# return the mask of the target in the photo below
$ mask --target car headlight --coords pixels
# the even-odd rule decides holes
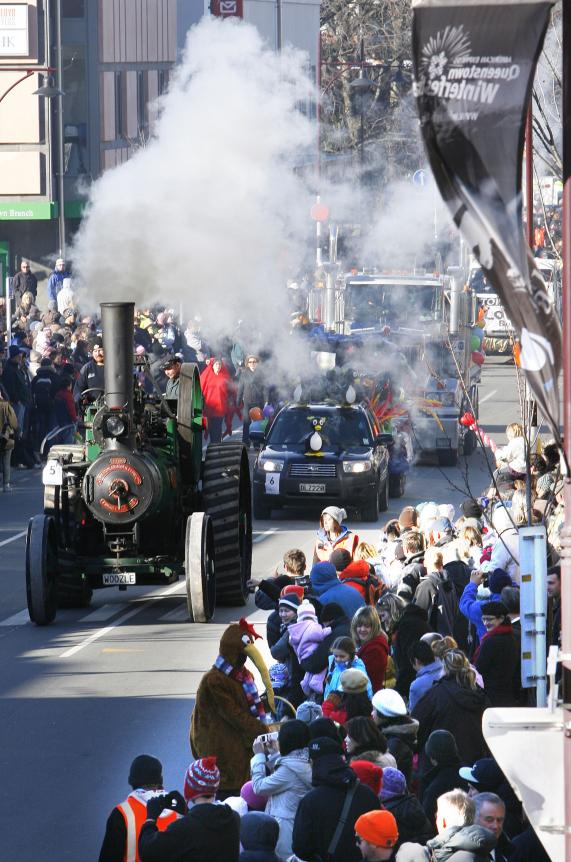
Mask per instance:
[[[122,435],[125,431],[125,424],[123,420],[118,416],[111,416],[106,419],[105,424],[106,430],[109,435],[113,437],[117,437]]]
[[[371,461],[343,461],[343,468],[344,472],[349,473],[362,473],[370,471],[372,468]]]
[[[262,461],[260,465],[264,471],[269,472],[280,472],[283,470],[284,462],[279,460],[272,460],[268,459]]]

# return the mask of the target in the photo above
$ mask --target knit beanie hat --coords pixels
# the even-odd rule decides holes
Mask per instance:
[[[307,724],[298,719],[292,719],[284,723],[280,726],[278,739],[280,755],[284,756],[293,751],[307,748],[309,744],[309,730]]]
[[[269,666],[268,671],[271,683],[274,689],[286,687],[290,679],[289,669],[286,664],[277,662]]]
[[[301,603],[297,615],[298,621],[305,619],[311,619],[317,621],[317,617],[315,608],[313,604],[309,601],[305,599]]]
[[[508,614],[508,610],[502,601],[488,601],[481,604],[482,615],[493,617],[502,618],[506,617]]]
[[[407,707],[401,695],[393,689],[381,689],[373,695],[372,702],[373,707],[382,715],[389,717],[405,716],[407,712]]]
[[[337,742],[333,739],[329,737],[318,737],[311,740],[309,744],[309,756],[311,760],[316,760],[324,756],[333,754],[341,756],[343,753],[341,742]]]
[[[418,520],[418,513],[415,507],[411,506],[405,506],[402,510],[397,521],[402,529],[410,529],[417,526]]]
[[[321,516],[325,514],[329,514],[338,524],[341,524],[343,520],[347,518],[347,514],[345,509],[334,506],[328,506],[322,511]]]
[[[354,771],[361,782],[372,789],[377,797],[381,791],[383,776],[383,769],[378,765],[369,761],[357,760],[353,760],[350,764],[350,768]]]
[[[399,796],[405,794],[407,789],[405,776],[399,769],[388,767],[383,770],[382,788],[380,794],[381,800]]]
[[[482,507],[480,505],[476,500],[472,498],[468,498],[462,502],[460,507],[463,514],[465,518],[474,518],[479,519],[482,517],[483,513]]]
[[[502,568],[496,568],[489,576],[488,582],[491,593],[499,594],[504,586],[512,586],[512,579]]]
[[[248,806],[248,808],[254,811],[264,811],[267,801],[267,797],[259,795],[254,792],[251,779],[241,787],[240,794],[241,798],[244,799]]]
[[[288,594],[284,596],[279,599],[278,607],[286,607],[293,610],[297,612],[300,605],[300,601],[299,596],[295,594]]]
[[[153,785],[162,786],[163,782],[162,765],[159,759],[150,755],[143,754],[136,757],[131,764],[128,780],[129,785],[134,789],[140,788],[149,785]]]
[[[322,709],[320,705],[311,701],[305,701],[298,706],[296,712],[296,718],[304,722],[308,725],[315,720],[322,717]]]
[[[187,802],[190,800],[203,795],[208,796],[215,795],[219,787],[221,778],[220,773],[216,761],[216,757],[206,757],[197,760],[190,764],[185,775],[184,790],[184,797]]]
[[[332,552],[329,558],[329,562],[333,564],[337,572],[343,571],[351,562],[352,558],[350,553],[347,549],[339,548]]]
[[[448,730],[435,730],[430,735],[425,745],[425,751],[426,755],[434,760],[440,765],[445,765],[451,763],[455,763],[459,761],[459,754],[455,738]]]
[[[395,846],[399,836],[396,819],[391,812],[384,810],[373,810],[361,815],[355,822],[354,830],[357,835],[374,846],[388,849]]]
[[[302,586],[291,584],[284,587],[283,588],[280,593],[280,598],[291,595],[295,595],[299,598],[300,602],[304,599],[304,589]]]
[[[369,679],[366,673],[356,668],[349,668],[341,673],[340,678],[340,690],[345,693],[350,694],[356,694],[366,692],[369,683]]]
[[[332,719],[325,717],[321,717],[312,721],[309,726],[310,739],[314,739],[323,737],[327,737],[341,744],[341,739],[336,724]]]

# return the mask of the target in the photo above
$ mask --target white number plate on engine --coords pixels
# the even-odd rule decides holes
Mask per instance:
[[[298,486],[301,493],[326,493],[326,484],[308,483],[303,483]]]
[[[46,465],[43,469],[42,474],[42,481],[44,485],[50,485],[54,486],[63,484],[63,467],[57,460],[52,459],[47,461]]]
[[[130,585],[136,585],[136,573],[132,572],[122,572],[120,573],[104,573],[102,576],[102,581],[104,586],[109,585],[113,586]]]

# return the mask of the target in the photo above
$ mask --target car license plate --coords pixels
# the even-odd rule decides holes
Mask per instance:
[[[104,573],[102,577],[104,586],[109,585],[113,586],[132,585],[136,585],[136,573],[132,572],[122,572],[118,573]]]
[[[303,483],[298,486],[301,493],[326,493],[326,484],[310,483]]]

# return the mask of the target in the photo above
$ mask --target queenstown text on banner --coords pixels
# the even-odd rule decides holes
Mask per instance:
[[[523,229],[521,183],[525,120],[534,74],[549,19],[551,3],[526,0],[460,0],[413,0],[413,34],[414,88],[425,146],[437,185],[457,224],[481,265],[486,276],[499,295],[521,344],[520,362],[540,408],[550,424],[553,435],[559,440],[559,402],[557,381],[561,366],[562,339],[560,324],[548,291],[525,240]]]

